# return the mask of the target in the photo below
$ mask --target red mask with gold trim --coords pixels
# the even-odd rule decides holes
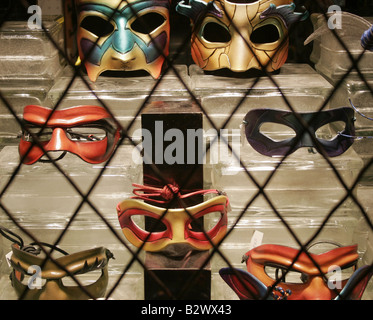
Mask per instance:
[[[221,241],[226,234],[227,226],[227,215],[229,204],[228,198],[222,194],[193,206],[185,208],[167,208],[151,205],[135,199],[128,199],[118,204],[117,209],[118,217],[122,231],[128,241],[137,247],[142,247],[145,251],[149,251],[153,252],[162,250],[169,245],[174,244],[188,244],[193,248],[199,250],[206,250],[210,249]],[[210,214],[218,214],[217,220],[212,227],[207,230],[193,230],[191,226],[194,221]],[[155,220],[154,226],[162,226],[161,231],[147,231],[139,225],[136,218],[146,217]],[[186,197],[200,193],[208,193],[213,192],[217,193],[217,190],[201,190],[184,196]],[[147,194],[145,197],[140,196],[134,197],[137,198],[151,200]],[[163,200],[154,202],[163,203],[168,202]],[[155,194],[160,197],[162,192]],[[178,195],[181,200],[184,195]],[[170,188],[175,186],[165,186]]]

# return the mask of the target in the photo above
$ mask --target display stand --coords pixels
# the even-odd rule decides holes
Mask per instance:
[[[49,38],[43,29],[30,29],[28,25],[27,21],[7,21],[2,24],[1,29],[0,68],[0,81],[4,83],[8,82],[18,83],[21,81],[26,81],[40,84],[54,82],[63,69],[66,64],[58,49],[63,50],[64,46],[63,22],[63,18],[54,16],[44,20],[43,23],[44,28],[49,32]],[[58,47],[57,49],[49,39],[50,36]]]
[[[211,300],[211,269],[210,264],[204,265],[209,256],[208,252],[204,251],[200,252],[194,251],[190,251],[181,256],[179,252],[175,257],[169,254],[165,255],[161,253],[146,253],[145,264],[148,270],[152,272],[167,288],[173,296],[180,300]],[[147,271],[144,275],[145,293],[144,300],[168,300],[173,298],[164,290],[162,285],[161,287]]]
[[[350,106],[350,99],[353,104],[365,117],[373,118],[371,88],[373,88],[373,52],[366,50],[365,53],[361,43],[361,37],[366,30],[370,29],[373,22],[373,17],[361,17],[344,11],[341,15],[341,23],[340,28],[334,30],[340,40],[337,39],[332,31],[328,29],[327,23],[322,15],[315,15],[312,20],[314,28],[313,50],[310,58],[315,65],[315,69],[334,86],[338,86],[330,101],[330,107],[335,108],[342,106]],[[372,203],[371,198],[373,169],[371,165],[361,178],[356,193],[359,201],[371,218],[372,216]],[[360,236],[359,247],[362,252],[362,263],[371,264],[373,253],[372,239],[373,233],[367,226],[362,217],[356,229]],[[354,149],[366,166],[372,158],[373,152],[372,138],[355,139]],[[355,127],[356,131],[356,136],[369,137],[373,135],[373,121],[366,118],[356,113]],[[360,73],[354,68],[350,70],[352,63],[350,56],[357,61],[357,65]],[[351,72],[345,77],[347,71]]]
[[[314,29],[314,33],[306,40],[307,44],[313,41],[313,47],[310,59],[315,65],[315,69],[331,83],[334,84],[340,79],[346,75],[347,71],[350,71],[350,76],[357,78],[359,77],[356,68],[350,69],[353,65],[350,56],[357,61],[359,58],[358,67],[360,72],[369,77],[373,77],[373,52],[367,51],[360,57],[364,50],[361,45],[361,38],[364,32],[371,27],[373,20],[371,17],[362,17],[346,12],[342,12],[340,16],[340,26],[332,30],[328,27],[328,23],[323,14],[316,14],[312,16],[312,21]]]
[[[341,27],[334,30],[338,36],[340,40],[336,38],[332,31],[328,29],[326,19],[321,15],[314,15],[312,20],[314,28],[314,35],[310,36],[313,41],[313,47],[310,59],[315,65],[315,69],[330,83],[335,87],[343,77],[342,83],[338,85],[336,91],[331,98],[330,106],[334,108],[342,106],[350,106],[349,98],[361,113],[372,118],[372,102],[371,92],[367,85],[372,89],[373,67],[373,52],[365,51],[361,44],[361,38],[364,32],[370,28],[373,21],[373,17],[361,17],[345,12],[341,14]],[[373,122],[357,114],[355,123],[356,131],[356,135],[361,136],[371,135],[373,126]],[[364,160],[369,159],[372,155],[372,148],[369,140],[362,139],[356,141],[354,145],[354,149]],[[360,74],[353,68],[351,57],[357,61]],[[365,82],[359,75],[363,75]],[[349,71],[348,77],[344,76]]]
[[[367,85],[371,88],[373,88],[373,79],[365,76],[365,81],[357,77],[349,77],[344,80],[336,91],[336,93],[331,100],[331,104],[333,107],[342,106],[351,106],[349,101],[350,99],[353,104],[361,113],[370,118],[373,118],[372,105],[373,107],[372,94]],[[367,162],[372,158],[373,152],[372,138],[363,138],[361,139],[357,139],[354,143],[354,149],[363,160]],[[355,124],[356,132],[356,136],[369,137],[373,135],[373,121],[366,118],[356,113],[356,119]],[[369,175],[372,176],[373,172],[370,172]]]
[[[6,22],[1,26],[0,75],[1,94],[11,105],[20,119],[25,105],[33,104],[53,108],[59,101],[58,110],[83,105],[105,105],[122,125],[129,137],[117,149],[110,163],[90,164],[70,153],[58,162],[66,177],[51,163],[37,163],[22,166],[15,172],[19,162],[18,147],[20,126],[0,99],[0,190],[16,175],[1,199],[2,205],[9,210],[18,224],[42,242],[53,243],[66,230],[59,243],[60,247],[71,253],[100,245],[108,248],[115,255],[109,266],[109,290],[115,284],[115,290],[109,298],[121,300],[158,300],[174,298],[196,300],[229,300],[238,298],[219,276],[219,269],[227,266],[228,259],[231,266],[243,269],[242,255],[250,249],[250,240],[255,231],[263,232],[263,242],[294,247],[299,246],[283,222],[284,220],[303,244],[323,227],[316,240],[335,241],[342,245],[358,244],[361,263],[371,265],[373,256],[373,232],[368,230],[357,205],[349,198],[343,202],[324,225],[324,218],[346,193],[330,164],[313,149],[300,149],[285,159],[260,155],[248,144],[240,127],[247,112],[255,108],[289,109],[287,102],[298,112],[316,112],[333,92],[333,96],[325,108],[348,106],[348,97],[352,99],[364,114],[372,117],[371,93],[354,72],[334,94],[334,86],[350,65],[346,51],[341,50],[335,36],[325,33],[315,40],[311,59],[315,64],[315,69],[308,65],[287,63],[270,76],[225,75],[219,72],[205,72],[200,68],[185,62],[190,51],[185,51],[177,64],[164,75],[159,83],[145,72],[104,72],[93,84],[85,74],[71,82],[75,70],[66,64],[43,31],[29,30],[23,22]],[[123,236],[116,210],[118,203],[133,196],[133,183],[162,187],[167,183],[176,183],[184,189],[219,189],[228,195],[231,209],[228,215],[228,236],[219,246],[219,252],[197,251],[184,244],[171,245],[159,252],[140,251],[136,260],[132,256],[138,249]],[[360,140],[342,155],[329,160],[348,187],[353,184],[365,162],[372,158],[371,140]],[[205,149],[196,141],[199,137],[206,142],[224,123],[228,142],[238,154],[242,163],[219,156],[216,162],[212,161],[211,149],[204,155]],[[7,239],[0,237],[0,300],[17,299],[9,279],[10,268],[4,258],[11,245]],[[345,15],[341,23],[354,34],[354,40],[344,39],[355,59],[361,52],[359,36],[369,25],[365,23],[362,28],[351,15]],[[353,191],[372,218],[371,182],[373,175],[371,169],[361,181],[364,185]],[[142,142],[144,129],[151,135],[151,162],[134,162],[138,142]],[[45,26],[52,38],[63,48],[63,22],[53,17]],[[178,157],[179,147],[165,157],[166,150],[175,141],[164,138],[167,130],[177,130],[181,135],[171,137],[182,141],[183,157]],[[373,53],[367,52],[359,66],[372,87]],[[102,214],[103,220],[87,202],[81,206],[82,196],[68,181],[67,176],[84,195],[99,177],[87,200]],[[19,229],[4,211],[0,208],[0,224],[18,233]],[[373,130],[368,121],[356,118],[357,134],[371,134]],[[205,217],[192,224],[192,228],[201,228],[213,222],[215,218]],[[188,143],[188,129],[201,132],[192,147]],[[256,196],[259,188],[273,172],[272,179],[263,189],[271,203],[262,195]],[[188,207],[204,200],[202,195],[183,201]],[[329,126],[321,131],[322,137],[329,137],[335,130]],[[145,219],[145,230],[158,231],[149,219]],[[284,134],[274,127],[268,130],[275,136]],[[175,202],[158,206],[174,208],[180,206]],[[204,112],[191,97],[189,89],[198,100]],[[366,291],[370,300],[373,288],[369,286]],[[313,19],[318,27],[325,22]],[[26,243],[31,241],[27,235],[22,235]],[[225,143],[219,138],[219,147]],[[87,275],[88,282],[95,281]]]
[[[80,105],[100,105],[105,104],[125,129],[133,122],[131,128],[127,131],[129,136],[137,141],[141,137],[137,133],[141,128],[141,118],[137,113],[140,108],[144,108],[145,100],[148,104],[153,101],[176,101],[181,104],[186,101],[191,100],[188,91],[173,70],[169,70],[163,77],[159,85],[149,74],[145,74],[141,72],[129,72],[108,75],[104,73],[99,77],[95,83],[90,82],[87,76],[84,75],[85,82],[79,78],[76,78],[59,105],[59,109],[63,109]],[[48,93],[49,107],[53,107],[60,99],[70,82],[73,75],[73,71],[71,67],[67,66],[58,80]],[[179,76],[185,82],[186,86],[190,85],[187,67],[183,65],[176,65],[175,68]],[[151,97],[148,101],[147,98],[151,93]]]
[[[58,50],[50,41],[44,30],[28,28],[27,21],[6,21],[1,26],[0,36],[1,40],[0,51],[0,80],[1,94],[12,107],[17,116],[21,117],[24,106],[29,104],[44,105],[48,105],[48,100],[47,95],[52,86],[62,72],[65,64]],[[8,109],[4,101],[0,98],[0,146],[8,143],[13,144],[21,128],[14,117]],[[63,19],[56,17],[48,17],[43,23],[50,36],[60,48],[63,48],[64,35],[63,34]]]
[[[234,128],[238,130],[244,117],[249,110],[259,108],[269,108],[289,110],[287,103],[282,97],[282,93],[297,112],[310,112],[317,111],[331,92],[333,91],[333,86],[307,64],[294,64],[290,63],[284,65],[279,72],[272,75],[272,80],[265,76],[259,77],[244,77],[224,76],[217,74],[208,74],[194,64],[189,67],[189,72],[191,80],[191,86],[194,94],[201,102],[204,109],[217,128],[221,127],[225,121],[229,120],[225,127],[230,129]],[[205,131],[212,126],[206,118],[204,123]],[[232,112],[235,113],[230,117]]]
[[[152,138],[151,155],[148,148],[149,144],[143,144],[144,161],[143,166],[143,184],[161,188],[170,183],[178,185],[181,190],[200,190],[204,188],[203,162],[199,158],[203,153],[202,144],[198,143],[198,137],[190,140],[188,131],[199,132],[199,136],[203,139],[202,124],[202,114],[195,105],[165,102],[160,102],[148,105],[141,117],[142,121],[142,130],[147,130]],[[160,252],[146,252],[145,263],[147,269],[155,274],[173,295],[182,299],[210,299],[211,276],[210,265],[208,261],[209,251],[196,251],[188,245],[178,244],[171,244]],[[144,287],[145,299],[171,299],[155,280],[145,271]],[[177,148],[171,155],[166,151],[174,141],[162,141],[169,130],[178,131],[174,138],[181,139],[176,141],[183,149]],[[203,196],[199,195],[184,200],[184,205],[188,207],[203,202]],[[180,202],[175,201],[165,204],[156,204],[167,208],[181,208]],[[150,221],[145,220],[145,228],[149,231],[158,231]],[[192,227],[199,228],[203,227],[203,220],[198,220]],[[152,161],[145,162],[146,154]],[[193,152],[195,157],[190,158]]]

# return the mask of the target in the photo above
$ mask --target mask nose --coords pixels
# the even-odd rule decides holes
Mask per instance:
[[[181,219],[179,220],[174,220],[172,224],[172,242],[175,243],[184,243],[186,242],[185,237],[185,221],[182,221]]]
[[[248,67],[252,61],[256,62],[252,51],[249,46],[248,37],[243,37],[244,35],[239,34],[235,34],[232,38],[232,40],[229,54],[229,58],[232,71],[238,72],[247,71]]]
[[[303,130],[301,139],[300,140],[300,145],[303,147],[314,147],[315,145],[315,144],[311,135],[305,129],[301,129]]]
[[[249,1],[250,3],[243,5],[238,5],[235,3],[231,3],[227,1],[226,7],[224,10],[236,27],[229,27],[231,36],[231,40],[228,51],[226,51],[226,54],[221,55],[221,62],[224,60],[229,63],[224,65],[228,66],[233,72],[243,72],[253,67],[258,67],[259,65],[254,55],[250,38],[252,31],[252,21],[258,13],[260,1]]]
[[[66,142],[68,139],[66,135],[64,130],[61,128],[55,128],[53,130],[51,139],[45,148],[47,152],[48,151],[53,151],[64,150],[66,147]]]
[[[122,54],[124,54],[132,50],[135,42],[134,37],[130,30],[126,29],[126,23],[127,21],[123,18],[116,20],[118,29],[113,35],[112,44],[114,50]]]
[[[39,300],[68,300],[69,298],[65,292],[60,288],[59,283],[60,280],[48,280],[45,285],[43,291],[40,295]]]
[[[308,286],[303,290],[301,299],[304,300],[330,300],[333,298],[332,295],[332,290],[328,288],[327,284],[325,282],[322,277],[313,277],[310,282]]]

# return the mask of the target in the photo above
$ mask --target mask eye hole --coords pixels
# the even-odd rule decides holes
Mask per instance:
[[[30,288],[34,288],[41,289],[46,283],[46,279],[41,278],[39,275],[37,275],[33,274],[33,275],[25,273],[20,273],[20,275],[19,279],[23,285],[27,286]],[[31,266],[29,269],[30,272],[34,271],[34,270]]]
[[[204,216],[204,228],[206,232],[208,232],[214,228],[219,222],[222,218],[223,217],[223,213],[218,211],[213,211],[215,212],[211,212],[205,215]]]
[[[287,126],[282,124],[269,122],[266,122],[261,125],[259,130],[261,134],[276,142],[278,142],[282,141],[296,137],[296,133],[291,128]]]
[[[223,213],[219,211],[213,211],[203,215],[203,219],[202,221],[202,217],[191,221],[192,222],[188,225],[188,229],[193,232],[208,232],[212,230],[219,222],[222,218],[223,217]]]
[[[208,22],[204,27],[202,36],[206,41],[218,43],[226,43],[230,41],[231,40],[231,36],[227,29],[224,28],[224,27],[217,23],[212,22]]]
[[[94,270],[96,271],[89,272],[87,273],[74,275],[73,277],[68,276],[61,278],[62,284],[66,287],[77,287],[80,285],[84,287],[93,284],[99,280],[102,274],[102,270]]]
[[[349,279],[352,276],[356,269],[356,267],[353,263],[353,265],[346,266],[341,268],[338,266],[331,266],[329,269],[327,274],[325,274],[325,275],[329,282],[341,281],[345,281]]]
[[[250,37],[251,42],[255,43],[256,44],[261,44],[272,43],[278,41],[280,37],[279,32],[276,26],[272,24],[268,24],[263,26],[262,26],[254,30],[253,31]]]
[[[73,141],[99,141],[103,140],[106,136],[106,132],[104,129],[97,127],[90,127],[86,126],[88,127],[74,127],[66,129],[66,133],[68,138]]]
[[[29,126],[27,127],[28,131],[23,131],[23,135],[22,137],[24,141],[31,142],[33,141],[33,138],[31,134],[33,134],[37,136],[40,142],[47,141],[49,141],[51,138],[53,131],[53,129],[48,127],[46,127],[40,132],[41,131],[41,127],[33,126]],[[30,131],[30,135],[29,133]]]
[[[317,138],[329,141],[335,139],[338,134],[338,132],[340,132],[344,131],[346,127],[346,123],[342,121],[335,121],[322,126],[316,130],[315,134]]]
[[[132,215],[131,218],[132,222],[139,228],[145,231],[151,232],[149,231],[155,232],[163,232],[167,230],[167,226],[161,221],[158,219],[149,216],[139,215]]]
[[[148,13],[142,16],[137,18],[131,25],[131,28],[136,32],[138,32],[144,34],[149,34],[155,30],[163,24],[166,19],[160,14],[156,13],[152,12],[154,13]]]
[[[279,266],[276,266],[266,265],[264,269],[266,274],[272,279],[278,281],[280,281],[284,283],[303,284],[307,282],[309,277],[305,274],[294,270],[289,270],[287,273],[287,269]]]
[[[80,26],[98,37],[101,37],[106,36],[110,34],[114,31],[114,26],[108,21],[100,17],[96,16],[88,16],[83,19],[83,20]]]

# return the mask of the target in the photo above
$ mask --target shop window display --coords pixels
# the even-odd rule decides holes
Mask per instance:
[[[372,300],[373,227],[371,209],[372,122],[370,102],[372,96],[370,51],[372,11],[368,4],[360,2],[263,0],[254,1],[70,0],[64,2],[63,16],[42,14],[40,28],[29,28],[27,6],[39,5],[43,14],[43,1],[0,6],[0,202],[0,254],[0,299],[104,299],[127,300],[168,299],[253,300]],[[28,290],[31,264],[41,268],[37,291]],[[203,118],[197,126],[189,126],[189,115]],[[151,131],[147,130],[144,114],[154,124]],[[315,241],[321,246],[317,253],[313,252]],[[73,286],[61,281],[68,275]],[[338,247],[329,249],[330,243],[338,243]]]

